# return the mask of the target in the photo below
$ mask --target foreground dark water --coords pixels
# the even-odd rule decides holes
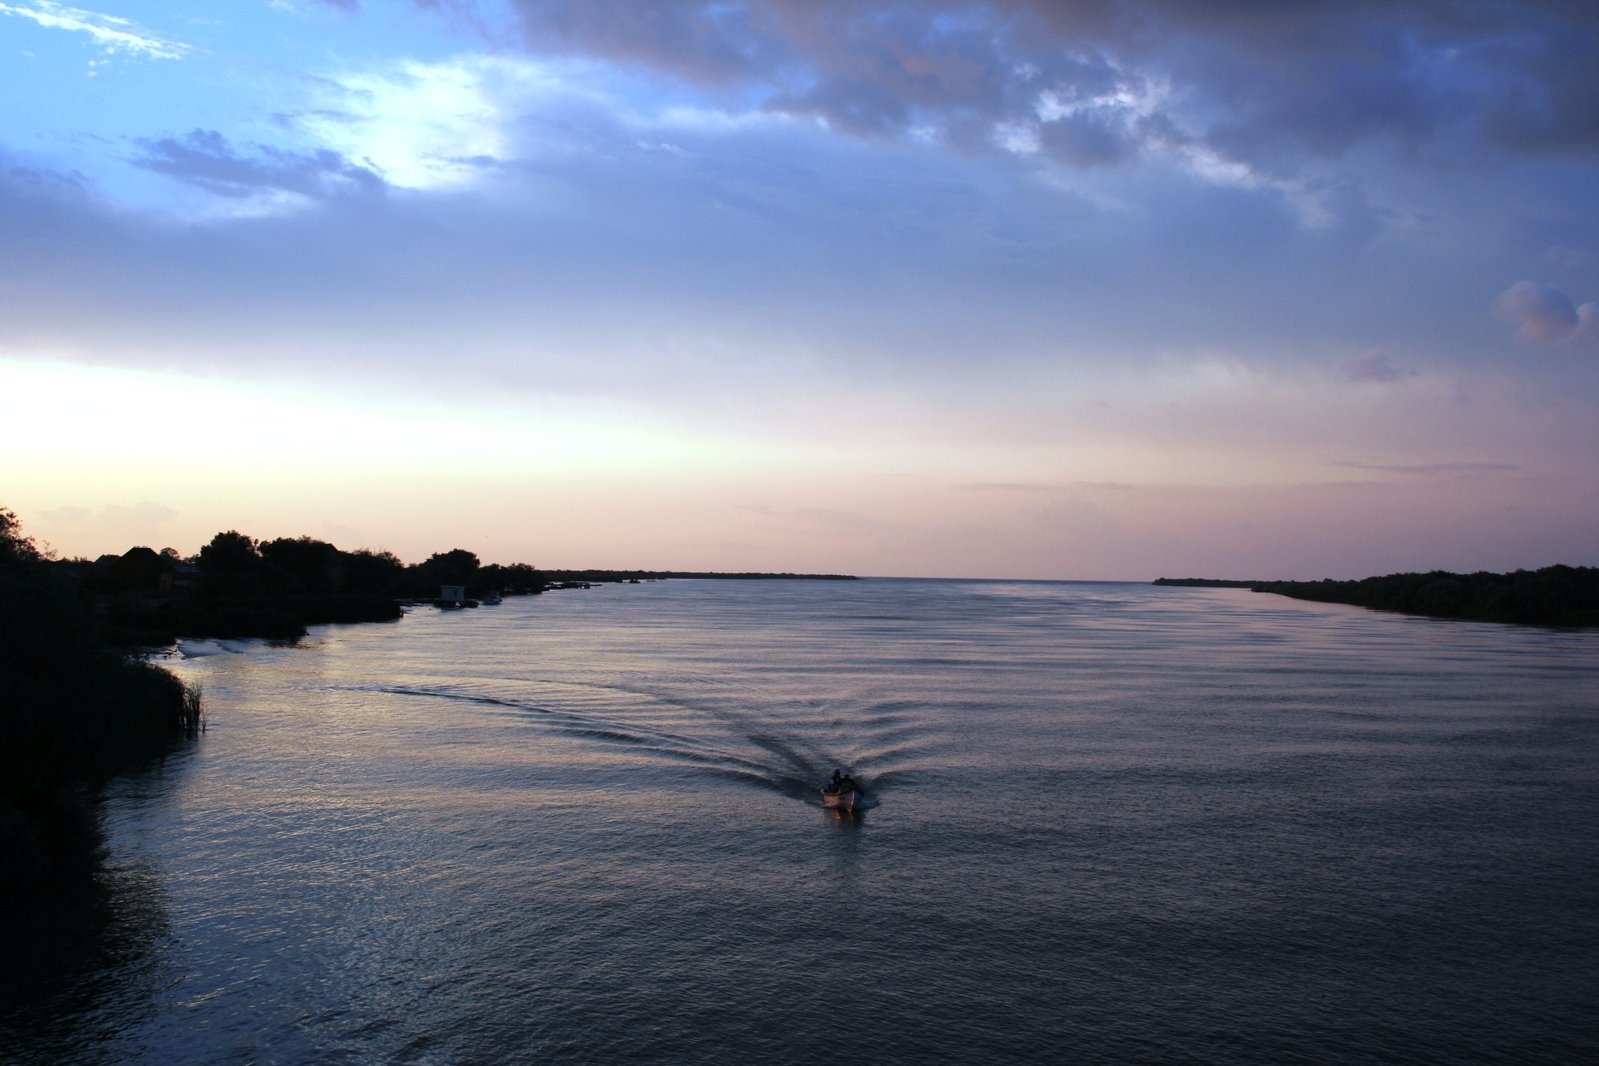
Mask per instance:
[[[1406,618],[1235,591],[1118,585],[869,581],[846,583],[679,582],[558,593],[450,615],[423,608],[396,625],[322,628],[299,647],[191,645],[177,670],[204,686],[212,727],[197,745],[109,791],[104,812],[111,850],[93,896],[8,925],[0,1061],[121,1063],[798,1062],[838,1054],[854,1062],[1568,1063],[1599,1058],[1599,635]],[[816,805],[814,788],[836,765],[853,769],[878,799],[863,816],[841,821]]]

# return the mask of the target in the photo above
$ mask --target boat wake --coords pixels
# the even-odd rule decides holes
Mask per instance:
[[[747,787],[759,788],[818,807],[822,806],[821,786],[836,768],[854,775],[864,794],[857,811],[876,806],[881,792],[911,780],[931,738],[903,708],[864,706],[847,713],[839,708],[793,707],[762,713],[734,707],[736,696],[720,695],[716,700],[682,700],[669,694],[613,685],[518,681],[471,685],[383,686],[380,691],[399,696],[473,704],[514,715],[531,726],[570,738],[632,748],[641,754]]]

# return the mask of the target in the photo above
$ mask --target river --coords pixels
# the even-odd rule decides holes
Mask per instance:
[[[21,1063],[359,1063],[674,1062],[1512,1063],[1599,1062],[1599,633],[1410,618],[1233,590],[1119,584],[868,579],[854,582],[684,580],[562,591],[459,612],[417,608],[396,624],[320,627],[296,646],[190,641],[169,665],[204,689],[209,730],[159,766],[113,783],[102,802],[108,849],[94,896],[15,927],[0,1019],[0,1060]],[[835,767],[852,771],[872,797],[869,810],[843,818],[821,808],[815,789]]]

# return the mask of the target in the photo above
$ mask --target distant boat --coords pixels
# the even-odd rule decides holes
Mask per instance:
[[[846,775],[835,775],[834,779],[821,789],[823,807],[848,813],[854,812],[858,806],[864,806],[865,796],[853,778]]]

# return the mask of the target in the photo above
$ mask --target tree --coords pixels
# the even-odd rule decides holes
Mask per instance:
[[[480,560],[473,552],[463,549],[454,549],[445,553],[432,555],[424,565],[434,572],[456,584],[467,584],[474,578],[480,567]]]
[[[346,591],[356,594],[383,596],[392,596],[398,592],[406,569],[404,564],[390,552],[361,549],[353,552],[343,553],[343,560]]]
[[[497,590],[509,593],[535,593],[543,591],[547,584],[544,574],[531,565],[519,563],[508,565],[492,564],[481,567],[476,577],[478,591],[485,592]]]
[[[469,585],[473,583],[480,566],[478,557],[473,553],[464,549],[454,549],[448,552],[433,554],[424,562],[408,569],[408,583],[413,595],[437,595],[439,587],[445,585]]]
[[[283,538],[259,544],[259,555],[298,586],[299,591],[322,594],[339,591],[343,583],[343,554],[334,545],[305,536],[297,538]]]
[[[201,548],[198,558],[201,593],[211,596],[243,596],[261,594],[263,586],[263,566],[256,540],[234,530],[217,533],[208,544]]]
[[[0,564],[39,560],[41,556],[33,540],[22,535],[19,521],[14,513],[7,509],[0,507]]]

